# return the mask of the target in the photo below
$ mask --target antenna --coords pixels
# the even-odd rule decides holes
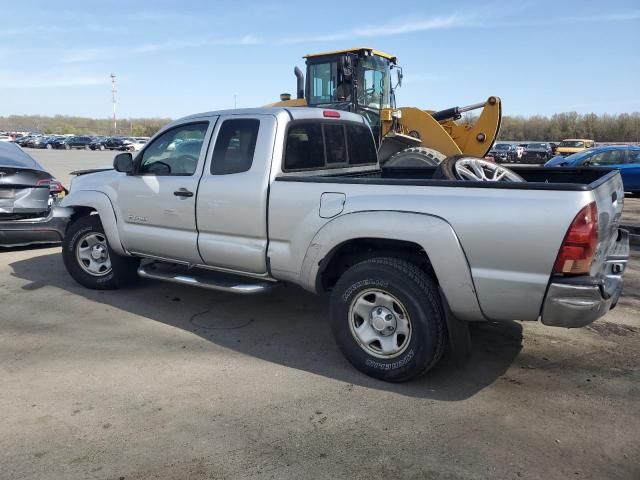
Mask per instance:
[[[115,78],[116,80],[116,75],[112,73],[111,74],[112,92],[113,114],[113,125],[114,135],[118,134],[117,133],[116,107],[116,83]]]

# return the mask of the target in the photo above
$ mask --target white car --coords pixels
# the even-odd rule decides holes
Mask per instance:
[[[133,150],[134,151],[138,151],[142,149],[147,142],[147,140],[141,139],[133,139],[130,146],[132,146]]]
[[[520,145],[515,145],[516,154],[518,159],[521,159],[524,153],[524,147]]]
[[[13,141],[13,138],[9,136],[5,135],[0,135],[0,141],[5,142],[9,142]]]

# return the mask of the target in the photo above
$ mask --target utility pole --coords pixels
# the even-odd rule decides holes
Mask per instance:
[[[237,96],[238,95],[234,94],[234,109],[238,108],[237,107]]]
[[[117,135],[117,130],[116,109],[116,85],[115,78],[116,80],[116,75],[112,73],[110,76],[111,77],[112,87],[112,93],[113,115],[113,123],[114,135]]]

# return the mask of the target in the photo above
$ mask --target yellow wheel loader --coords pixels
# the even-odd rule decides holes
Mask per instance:
[[[431,111],[413,107],[396,107],[395,91],[402,83],[402,70],[394,56],[369,48],[355,48],[351,49],[306,55],[306,80],[299,68],[295,67],[294,72],[297,78],[297,98],[292,99],[290,94],[281,94],[281,101],[268,105],[293,107],[306,106],[355,112],[367,117],[378,144],[378,154],[380,162],[390,166],[409,167],[424,165],[435,165],[446,157],[463,154],[483,158],[490,149],[498,134],[501,120],[501,103],[499,97],[491,96],[484,102],[462,107],[454,107],[439,111]],[[457,122],[462,118],[462,113],[478,109],[483,110],[473,125]],[[396,71],[396,86],[392,85],[392,70]]]

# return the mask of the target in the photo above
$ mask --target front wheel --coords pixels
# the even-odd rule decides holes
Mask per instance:
[[[109,246],[100,220],[97,215],[90,215],[79,219],[70,225],[65,235],[62,246],[63,260],[66,268],[69,273],[77,282],[86,287],[92,289],[104,290],[115,289],[130,283],[137,277],[138,260],[134,258],[121,256],[115,253]]]
[[[398,382],[409,380],[424,374],[437,363],[443,353],[445,338],[445,323],[443,310],[435,284],[423,271],[413,264],[396,258],[385,257],[366,260],[353,266],[342,275],[333,289],[330,306],[331,326],[336,341],[343,354],[357,369],[368,375],[385,381]]]

